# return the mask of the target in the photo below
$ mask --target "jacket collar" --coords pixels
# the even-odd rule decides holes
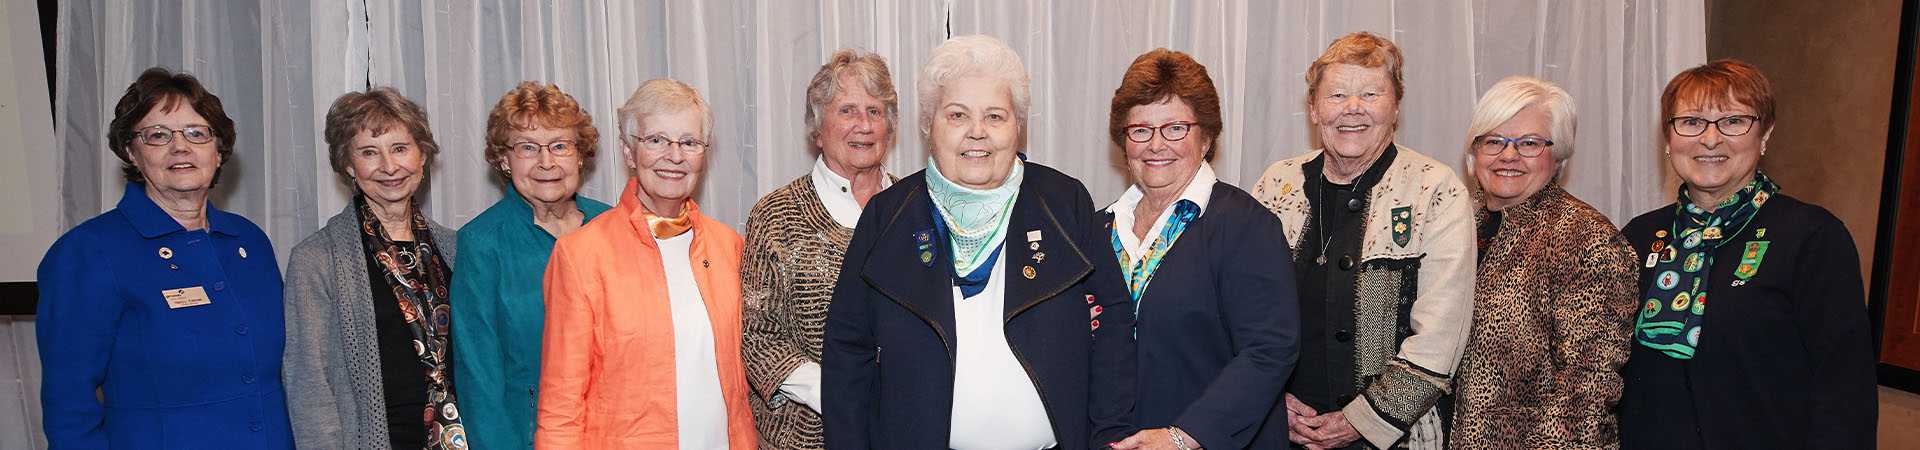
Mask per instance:
[[[185,230],[177,221],[158,206],[147,194],[143,185],[128,181],[117,207],[141,236],[150,239]],[[210,232],[235,237],[238,228],[231,215],[214,207],[208,202],[205,211]]]
[[[955,339],[950,333],[954,326],[953,284],[945,269],[936,265],[949,261],[945,254],[951,248],[937,244],[933,267],[922,264],[915,234],[933,229],[931,210],[933,206],[927,193],[924,178],[916,176],[901,180],[909,191],[898,203],[887,209],[894,212],[877,231],[877,240],[860,275],[869,285],[940,329],[951,350]],[[994,276],[1005,277],[1005,320],[1009,320],[1035,305],[1063,292],[1090,275],[1093,265],[1086,252],[1071,238],[1080,234],[1068,231],[1060,222],[1061,215],[1075,213],[1070,211],[1052,211],[1037,191],[1058,186],[1036,186],[1038,177],[1030,173],[1016,197],[1002,254],[1004,259]],[[1026,277],[1029,267],[1034,276]],[[1037,260],[1033,256],[1042,253],[1043,257]]]

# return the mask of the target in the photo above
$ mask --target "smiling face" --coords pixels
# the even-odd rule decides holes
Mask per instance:
[[[950,181],[966,188],[980,190],[998,188],[1006,180],[1021,149],[1019,121],[1014,117],[1014,106],[1009,82],[998,78],[982,76],[962,76],[941,87],[928,138],[929,150],[940,173]]]
[[[1698,136],[1682,136],[1674,131],[1672,125],[1666,125],[1668,158],[1676,173],[1686,184],[1692,199],[1697,202],[1717,201],[1730,197],[1752,180],[1766,142],[1770,137],[1771,129],[1755,125],[1746,133],[1736,136],[1725,136],[1718,125],[1710,126]],[[1729,106],[1719,107],[1685,104],[1675,105],[1675,116],[1718,121],[1730,116],[1742,115],[1755,116],[1759,115],[1751,107],[1728,101]]]
[[[1513,145],[1507,145],[1498,155],[1492,156],[1474,152],[1474,174],[1485,194],[1486,207],[1490,210],[1499,211],[1523,201],[1547,185],[1556,176],[1551,147],[1544,149],[1539,155],[1530,157],[1522,156]],[[1528,137],[1539,137],[1550,141],[1555,138],[1550,132],[1551,119],[1546,110],[1536,103],[1523,108],[1513,116],[1485,134],[1513,139]]]
[[[507,151],[502,162],[510,176],[515,191],[531,205],[538,207],[572,200],[579,187],[582,162],[578,147],[579,135],[574,129],[542,127],[531,130],[516,130],[509,132],[505,141],[511,147],[517,147],[523,144],[548,145],[549,149],[544,149],[535,154],[533,158],[521,158],[513,151]],[[574,153],[567,156],[555,156],[550,149],[552,144],[563,141],[574,143]]]
[[[854,74],[840,76],[835,95],[821,106],[822,115],[819,128],[813,138],[815,145],[822,149],[823,156],[829,168],[845,177],[855,172],[875,168],[881,164],[890,146],[889,126],[887,122],[887,104],[867,91],[865,84]]]
[[[666,140],[676,142],[695,140],[704,142],[707,138],[702,135],[703,115],[696,108],[683,108],[676,111],[641,115],[634,129],[633,137],[622,137],[623,153],[628,166],[635,169],[640,189],[640,199],[648,210],[664,217],[678,217],[685,201],[692,196],[698,184],[704,165],[704,157],[710,146],[697,153],[689,153],[681,145],[669,144],[658,150],[650,150],[641,144],[641,139],[652,136],[664,136]]]
[[[397,203],[409,202],[419,186],[424,176],[424,154],[416,145],[414,137],[405,127],[398,124],[387,124],[382,135],[374,135],[371,127],[362,130],[351,139],[348,153],[350,174],[361,193],[376,209]]]
[[[128,145],[133,162],[143,176],[148,194],[166,192],[203,192],[211,187],[213,178],[221,163],[217,139],[198,145],[189,142],[184,132],[170,134],[170,143],[158,146],[147,145],[136,135]],[[207,121],[182,99],[160,102],[134,125],[134,132],[141,134],[163,133],[167,130],[185,130],[188,126],[207,127]]]
[[[1312,124],[1316,126],[1323,145],[1331,157],[1359,160],[1370,160],[1378,156],[1392,140],[1399,112],[1398,97],[1393,90],[1392,80],[1386,68],[1374,68],[1342,63],[1327,65],[1313,93],[1315,97],[1309,107]]]
[[[1161,131],[1156,131],[1147,142],[1134,142],[1130,139],[1125,142],[1128,169],[1136,179],[1141,189],[1151,195],[1163,192],[1176,196],[1186,188],[1196,174],[1212,144],[1211,131],[1195,127],[1188,135],[1177,141],[1167,141]],[[1138,125],[1158,127],[1175,122],[1193,122],[1197,119],[1192,107],[1179,97],[1172,97],[1162,102],[1130,107],[1126,119],[1129,126]]]

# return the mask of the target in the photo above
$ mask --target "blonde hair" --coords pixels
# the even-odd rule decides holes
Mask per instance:
[[[713,116],[712,111],[697,89],[678,80],[662,78],[649,80],[643,83],[636,90],[617,111],[622,140],[636,132],[640,121],[646,115],[680,112],[690,108],[699,112],[702,116],[701,139],[711,143]]]

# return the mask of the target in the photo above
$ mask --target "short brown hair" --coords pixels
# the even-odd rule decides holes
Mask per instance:
[[[1661,97],[1661,127],[1663,133],[1668,132],[1667,122],[1674,117],[1681,102],[1700,107],[1714,107],[1724,109],[1736,104],[1752,107],[1758,117],[1757,124],[1763,133],[1771,128],[1776,119],[1773,89],[1767,77],[1754,65],[1735,59],[1720,59],[1680,72],[1668,83]]]
[[[1185,53],[1159,48],[1141,55],[1129,66],[1112,100],[1110,113],[1109,134],[1114,143],[1124,148],[1127,142],[1124,135],[1129,111],[1136,106],[1154,104],[1176,98],[1180,99],[1191,107],[1196,117],[1196,123],[1209,141],[1217,139],[1223,128],[1218,93],[1205,67]],[[1207,162],[1213,159],[1218,146],[1210,146],[1204,158]]]
[[[116,105],[107,132],[107,142],[110,149],[123,163],[122,170],[127,181],[143,185],[146,181],[143,174],[132,161],[133,145],[136,141],[135,126],[157,106],[171,112],[183,103],[205,119],[213,134],[221,167],[231,160],[236,134],[234,123],[226,114],[219,98],[205,89],[193,75],[183,72],[176,73],[162,67],[152,67],[142,72],[128,88]],[[221,171],[217,167],[211,182],[217,184]]]
[[[345,181],[351,178],[348,169],[350,148],[353,138],[364,130],[376,135],[384,134],[391,126],[400,126],[410,133],[423,157],[422,182],[426,180],[436,159],[439,149],[429,126],[427,115],[418,105],[390,87],[376,87],[363,92],[351,92],[337,97],[326,114],[324,136],[329,148],[329,160],[334,171]]]
[[[851,75],[861,81],[868,94],[884,103],[887,124],[888,148],[892,148],[897,139],[898,98],[886,60],[880,55],[848,49],[837,50],[819,69],[810,82],[806,92],[805,125],[806,146],[812,150],[819,150],[814,138],[818,134],[824,115],[823,110],[840,89],[839,81],[841,77]]]
[[[1390,40],[1375,34],[1363,31],[1350,34],[1334,41],[1319,58],[1312,62],[1305,76],[1308,89],[1308,101],[1310,105],[1317,96],[1318,81],[1328,66],[1334,64],[1347,64],[1370,68],[1385,68],[1391,80],[1396,101],[1404,99],[1405,90],[1402,71],[1404,62],[1400,50]]]
[[[525,131],[540,128],[570,129],[578,135],[577,150],[583,164],[591,164],[597,154],[599,134],[590,114],[581,107],[573,97],[561,91],[557,85],[549,84],[543,87],[535,82],[521,82],[515,89],[502,96],[489,114],[486,124],[485,160],[497,173],[510,178],[510,174],[500,167],[507,157],[509,134],[514,131]]]

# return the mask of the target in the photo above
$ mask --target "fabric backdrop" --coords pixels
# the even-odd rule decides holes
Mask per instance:
[[[330,169],[321,132],[325,109],[337,95],[375,85],[393,86],[426,108],[442,152],[422,199],[429,217],[456,228],[505,195],[508,187],[483,161],[484,120],[494,102],[521,80],[555,83],[582,102],[602,131],[601,151],[581,190],[590,197],[614,203],[627,175],[619,153],[614,111],[644,79],[672,76],[700,89],[714,108],[714,140],[699,200],[703,212],[739,229],[757,197],[806,173],[812,160],[803,135],[804,86],[828,54],[841,47],[865,48],[888,59],[900,94],[899,142],[887,160],[891,172],[901,176],[923,168],[914,82],[929,50],[950,35],[981,33],[999,37],[1021,54],[1033,80],[1028,149],[1031,159],[1079,177],[1102,204],[1118,197],[1129,183],[1120,159],[1105,133],[1108,104],[1124,69],[1137,55],[1159,46],[1188,53],[1207,66],[1222,94],[1225,124],[1215,165],[1221,179],[1246,188],[1271,163],[1315,148],[1305,113],[1304,69],[1333,39],[1354,31],[1373,31],[1395,41],[1404,52],[1406,90],[1397,142],[1460,168],[1471,107],[1481,91],[1507,75],[1533,75],[1564,84],[1576,99],[1582,126],[1564,184],[1618,223],[1671,200],[1655,146],[1658,94],[1671,74],[1705,61],[1703,2],[1658,0],[1325,0],[1219,1],[817,0],[813,1],[515,0],[325,1],[99,0],[60,2],[57,28],[55,118],[63,229],[113,207],[121,193],[119,163],[102,140],[113,104],[142,69],[159,65],[196,74],[222,101],[239,128],[236,149],[213,200],[263,226],[281,256],[347,204],[350,190]],[[37,399],[37,368],[23,367],[31,390]],[[31,363],[32,355],[0,355]]]

